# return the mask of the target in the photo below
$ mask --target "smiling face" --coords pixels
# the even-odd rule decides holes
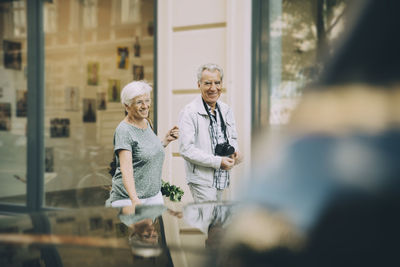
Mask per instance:
[[[216,70],[212,72],[208,70],[204,70],[202,73],[202,77],[198,84],[200,91],[201,89],[201,94],[204,101],[214,109],[215,105],[221,94],[222,88],[222,83],[219,71]]]
[[[133,98],[130,106],[126,106],[126,109],[128,113],[128,116],[137,120],[142,120],[147,118],[149,114],[149,110],[151,102],[150,95],[151,94],[142,94],[144,95],[135,96],[137,97]]]

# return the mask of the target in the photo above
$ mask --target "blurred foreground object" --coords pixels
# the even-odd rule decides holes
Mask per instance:
[[[392,0],[378,1],[353,1],[352,24],[333,57],[328,63],[319,83],[307,91],[294,113],[288,126],[280,131],[278,137],[268,132],[255,143],[254,166],[244,198],[246,206],[233,221],[224,241],[225,252],[214,260],[218,266],[400,266],[398,241],[400,237],[400,65],[400,38],[396,32],[400,23],[398,16],[400,2]]]
[[[271,264],[277,266],[365,266],[400,265],[397,255],[398,247],[397,243],[400,237],[400,178],[400,130],[399,125],[400,101],[400,89],[386,91],[356,86],[352,86],[330,91],[308,93],[299,107],[285,135],[280,136],[280,148],[272,152],[267,150],[271,145],[272,140],[268,139],[263,145],[259,145],[258,163],[254,170],[252,183],[249,187],[245,200],[251,208],[247,207],[233,224],[227,243],[232,249],[233,257],[227,257],[231,262],[236,256],[240,262],[248,263],[248,257],[258,259],[252,266]],[[247,229],[244,233],[233,229],[244,229],[247,224]],[[246,251],[244,259],[239,256]]]

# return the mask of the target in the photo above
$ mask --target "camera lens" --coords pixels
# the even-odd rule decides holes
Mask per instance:
[[[221,156],[228,156],[234,153],[235,152],[235,148],[228,143],[225,143],[221,144],[217,144],[215,148],[215,154]]]
[[[229,145],[230,144],[227,144],[226,153],[224,154],[228,155],[232,155],[235,151],[235,148],[234,147]]]

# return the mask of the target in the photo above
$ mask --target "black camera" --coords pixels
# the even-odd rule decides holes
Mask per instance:
[[[219,144],[216,145],[215,150],[215,154],[219,156],[228,156],[232,155],[235,151],[235,148],[228,143],[226,141],[225,143]]]

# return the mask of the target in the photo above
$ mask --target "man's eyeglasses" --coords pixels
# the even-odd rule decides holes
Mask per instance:
[[[220,87],[221,85],[221,81],[204,81],[203,84],[204,86],[209,87],[211,87],[214,83],[216,87]]]

